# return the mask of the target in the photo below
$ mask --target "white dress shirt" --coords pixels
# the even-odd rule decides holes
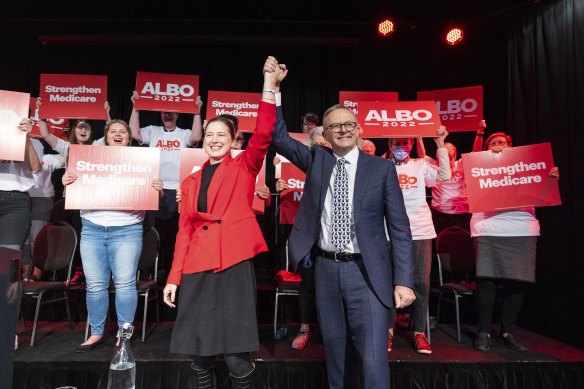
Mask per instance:
[[[319,243],[319,247],[325,251],[334,252],[338,251],[332,242],[333,191],[334,183],[338,168],[338,164],[335,164],[329,183],[324,204],[324,208],[321,217],[321,225]],[[343,252],[356,253],[360,253],[356,235],[354,219],[354,208],[353,204],[355,181],[359,154],[359,150],[356,146],[343,157],[349,162],[344,165],[348,173],[349,187],[349,205],[351,232],[350,233],[351,241],[343,250]],[[337,160],[342,158],[334,154]]]

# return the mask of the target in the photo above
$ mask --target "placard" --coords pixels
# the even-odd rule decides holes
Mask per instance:
[[[242,132],[252,132],[255,130],[261,93],[236,92],[216,91],[208,91],[206,118],[208,120],[224,114],[229,114],[237,117],[239,121],[238,126],[238,130]]]
[[[199,113],[199,108],[195,104],[195,100],[199,93],[199,75],[168,74],[164,73],[137,72],[136,85],[136,90],[140,97],[135,103],[134,107],[139,110],[145,110],[166,112]]]
[[[359,102],[359,112],[357,119],[363,130],[361,137],[366,138],[409,137],[437,137],[437,132],[441,124],[434,101],[405,101],[403,102]]]
[[[280,224],[293,224],[299,209],[302,198],[306,178],[306,174],[301,170],[282,156],[279,156],[281,160],[280,167],[280,178],[288,184],[289,188],[280,192]]]
[[[68,170],[75,172],[78,176],[76,181],[66,187],[65,209],[117,210],[157,210],[159,202],[159,192],[152,187],[152,181],[159,176],[160,162],[160,149],[152,148],[121,146],[92,146],[70,144],[69,151]]]
[[[0,90],[0,160],[17,161],[24,161],[26,142],[26,132],[18,129],[18,125],[22,119],[28,117],[28,107],[30,96],[28,93],[15,92]]]
[[[435,100],[442,124],[446,126],[447,131],[451,132],[470,131],[476,131],[480,122],[483,118],[483,86],[474,86],[472,87],[456,88],[428,91],[422,91],[417,93],[417,100]]]
[[[107,76],[91,75],[63,74],[41,74],[40,87],[40,96],[43,102],[39,110],[39,119],[46,119],[71,118],[80,119],[90,119],[107,120],[107,113],[104,106],[107,99]]]
[[[498,211],[524,207],[535,207],[560,205],[561,201],[558,186],[557,179],[549,177],[549,171],[554,165],[550,142],[536,145],[506,148],[501,153],[494,153],[490,150],[481,152],[462,154],[466,186],[468,194],[469,208],[470,212]]]
[[[66,131],[69,125],[69,120],[65,119],[48,119],[47,123],[50,133],[64,140],[68,141],[68,135]],[[29,116],[33,122],[33,126],[32,130],[29,135],[36,138],[42,138],[40,131],[39,125],[38,110],[36,106],[37,98],[30,98],[29,112]]]
[[[356,115],[358,114],[358,101],[372,101],[383,102],[398,101],[398,92],[382,92],[360,91],[339,91],[339,104],[341,104],[348,108]]]

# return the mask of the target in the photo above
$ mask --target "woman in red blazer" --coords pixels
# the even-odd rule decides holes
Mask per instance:
[[[275,122],[275,88],[286,74],[285,65],[279,65],[275,58],[269,56],[264,65],[264,83],[255,130],[244,152],[233,158],[230,154],[237,136],[231,121],[220,116],[208,121],[203,138],[203,147],[209,158],[201,170],[187,177],[182,184],[181,212],[173,262],[164,291],[164,302],[174,308],[176,289],[181,284],[181,295],[170,347],[170,352],[194,355],[193,376],[195,388],[214,387],[214,356],[222,353],[230,372],[234,388],[255,388],[254,366],[250,360],[249,352],[259,350],[259,343],[256,316],[255,273],[250,258],[268,249],[252,208],[256,178],[270,145]]]

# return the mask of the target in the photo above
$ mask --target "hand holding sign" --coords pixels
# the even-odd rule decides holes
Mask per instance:
[[[27,134],[31,132],[33,123],[32,124],[32,120],[28,118],[23,118],[19,123],[17,127],[18,129],[27,133]]]
[[[446,131],[446,127],[444,126],[440,126],[437,131],[436,131],[439,136],[434,138],[436,144],[438,148],[443,148],[444,146],[444,141],[446,137],[447,137],[449,133]]]

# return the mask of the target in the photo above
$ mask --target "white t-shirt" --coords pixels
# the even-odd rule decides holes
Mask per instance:
[[[519,208],[519,209],[508,211],[501,211],[473,213],[470,223],[471,237],[485,236],[511,237],[516,236],[540,236],[540,227],[539,222],[536,217],[534,208]]]
[[[70,143],[69,141],[66,141],[60,138],[57,138],[57,143],[53,149],[54,150],[66,158],[68,157],[68,154]],[[104,141],[102,137],[91,144],[93,145],[104,145]]]
[[[192,133],[192,130],[182,129],[177,127],[174,131],[168,132],[161,126],[155,126],[151,125],[139,130],[142,137],[142,144],[147,144],[151,147],[157,147],[161,149],[160,162],[160,179],[163,181],[164,189],[176,189],[179,187],[180,173],[180,149],[185,148],[190,146],[189,139]]]
[[[81,218],[83,218],[95,224],[108,227],[115,226],[123,226],[135,224],[143,221],[145,213],[145,211],[121,211],[99,210],[81,210],[80,213]]]
[[[24,162],[5,160],[0,160],[0,191],[14,191],[27,192],[35,185],[32,172]]]
[[[33,174],[33,177],[36,185],[30,189],[29,194],[32,197],[54,197],[54,189],[51,178],[52,174],[54,170],[64,168],[65,166],[65,158],[59,154],[46,154],[42,156],[42,168],[40,172]]]
[[[429,164],[423,159],[410,159],[407,163],[396,165],[396,169],[398,177],[398,181],[403,194],[406,210],[410,223],[411,232],[413,240],[431,239],[436,237],[436,233],[433,224],[430,209],[426,201],[426,191],[425,187],[432,187],[436,185],[437,171],[438,169],[434,166]]]
[[[449,214],[463,214],[469,212],[468,199],[464,175],[462,160],[456,160],[451,170],[452,175],[450,180],[436,182],[436,186],[432,188],[432,198],[431,207],[442,213]],[[426,155],[427,162],[437,167],[439,162]]]

